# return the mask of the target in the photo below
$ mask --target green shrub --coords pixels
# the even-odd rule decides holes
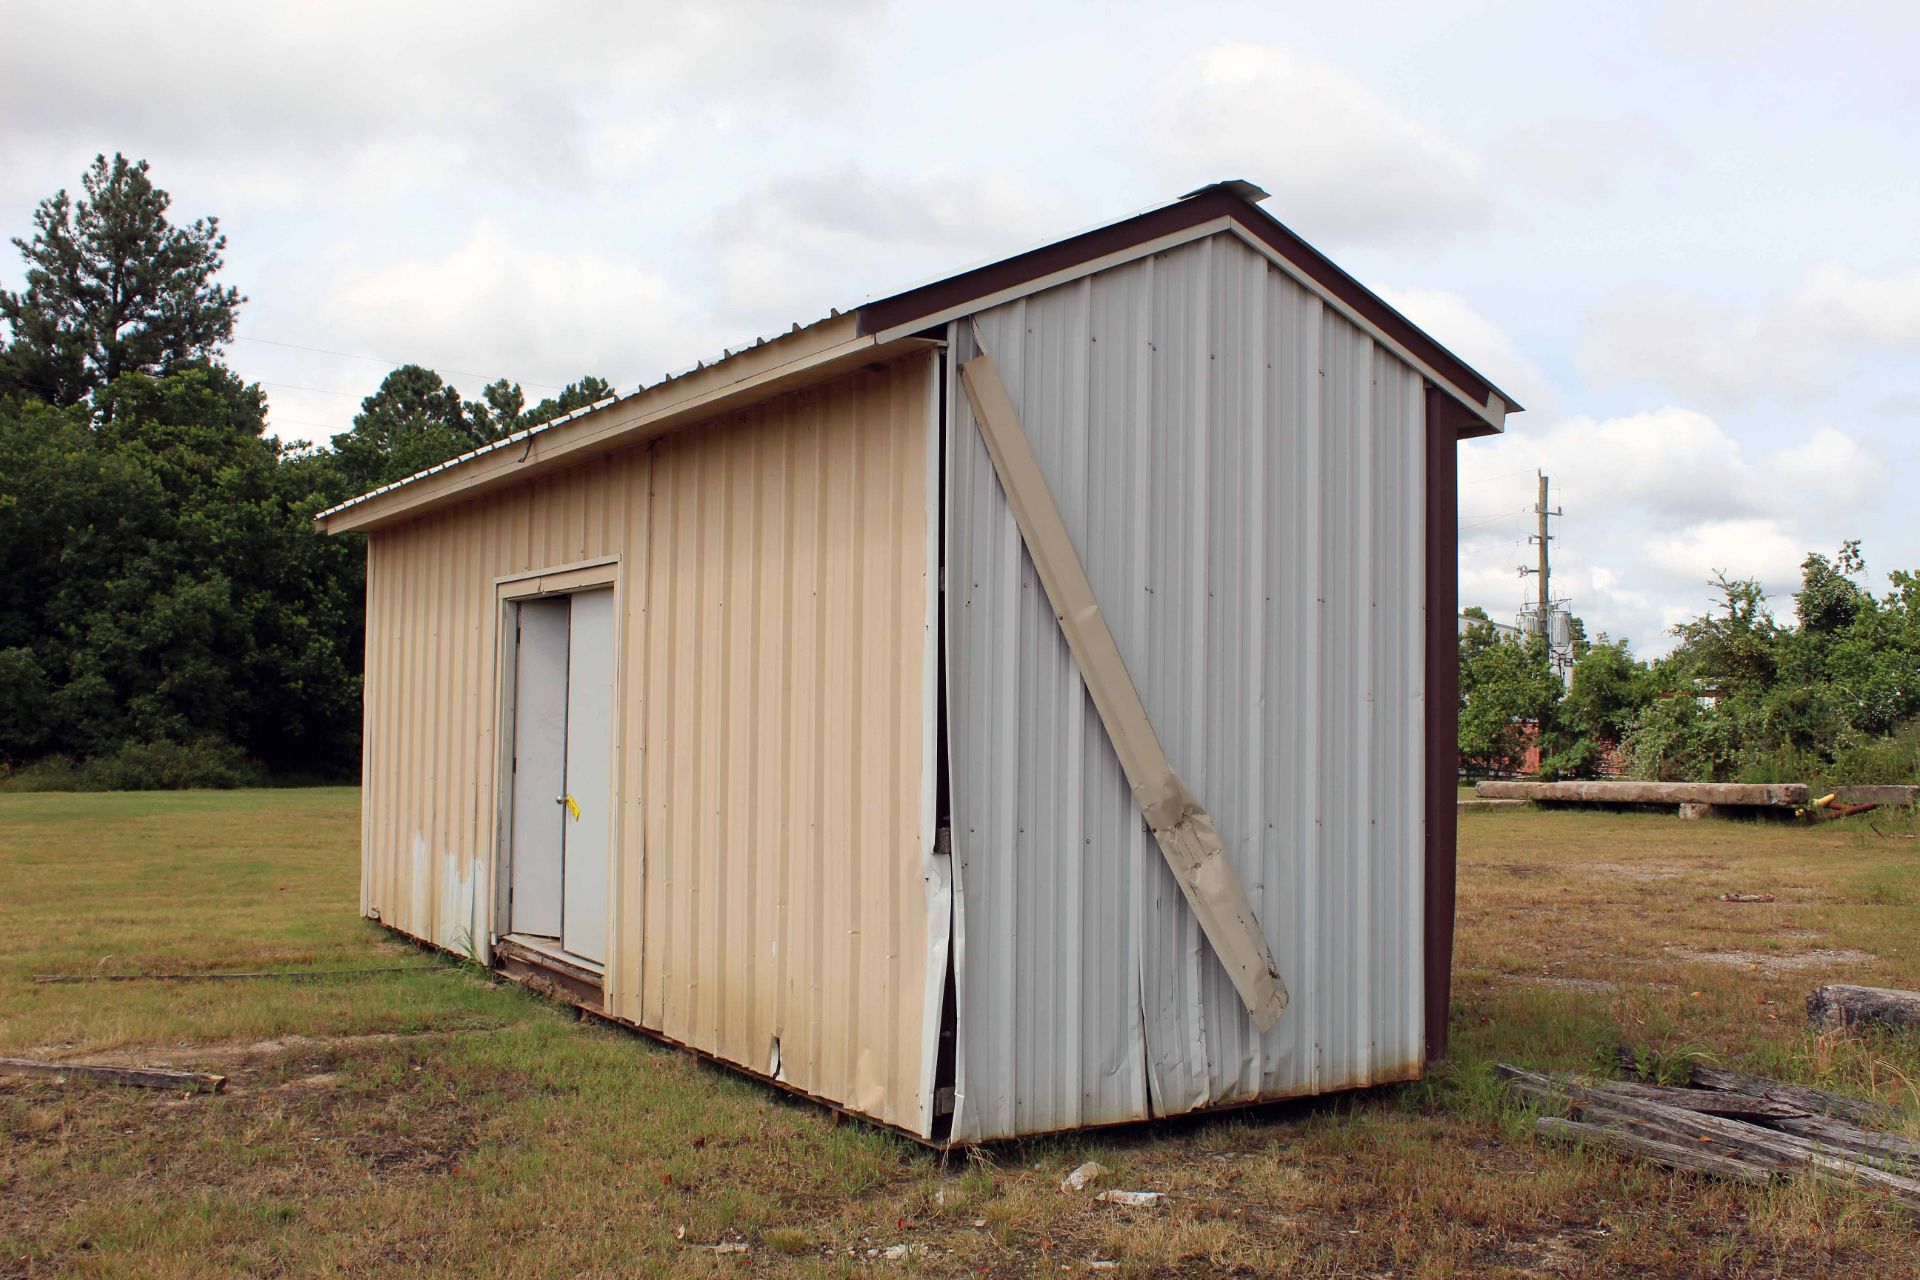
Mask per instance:
[[[188,743],[161,742],[125,744],[110,754],[80,762],[57,755],[0,772],[0,791],[109,791],[221,789],[264,785],[268,780],[263,769],[235,745],[215,739],[203,739]]]
[[[1826,774],[1826,780],[1843,785],[1892,784],[1920,784],[1920,732],[1910,723],[1894,736],[1861,740],[1839,751]]]

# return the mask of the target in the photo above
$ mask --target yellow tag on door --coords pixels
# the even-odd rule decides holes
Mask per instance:
[[[581,814],[580,808],[573,796],[570,793],[565,796],[565,803],[568,810],[572,817],[576,822],[580,820]]]

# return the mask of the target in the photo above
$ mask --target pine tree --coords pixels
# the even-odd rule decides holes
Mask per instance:
[[[75,203],[63,189],[37,206],[33,240],[13,240],[27,262],[26,289],[19,293],[0,291],[0,314],[11,335],[0,361],[0,391],[13,391],[60,406],[80,404],[124,373],[162,374],[189,362],[212,358],[231,337],[242,297],[236,288],[215,284],[226,242],[214,217],[175,227],[167,219],[170,195],[151,184],[147,163],[116,154],[111,162],[99,155],[83,178],[85,198]]]

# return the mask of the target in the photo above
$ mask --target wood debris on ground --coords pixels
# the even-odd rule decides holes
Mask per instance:
[[[1920,1208],[1920,1141],[1863,1127],[1863,1122],[1885,1122],[1895,1114],[1878,1104],[1714,1067],[1694,1066],[1689,1087],[1584,1078],[1565,1073],[1540,1073],[1502,1062],[1495,1070],[1518,1095],[1550,1112],[1536,1120],[1536,1133],[1553,1139],[1580,1142],[1672,1168],[1756,1184],[1809,1170],[1854,1185],[1878,1189]]]
[[[1807,1018],[1812,1027],[1823,1030],[1853,1031],[1868,1027],[1878,1027],[1894,1033],[1912,1034],[1920,1031],[1920,992],[1849,984],[1827,984],[1813,989],[1807,999]]]
[[[190,1092],[219,1093],[225,1088],[227,1077],[219,1074],[150,1067],[139,1067],[6,1057],[0,1059],[0,1075],[25,1075],[56,1079],[83,1078],[137,1087]]]

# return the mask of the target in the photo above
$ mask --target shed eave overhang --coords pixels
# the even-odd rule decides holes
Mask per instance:
[[[856,333],[852,315],[838,316],[672,378],[513,435],[320,513],[315,519],[324,533],[368,531],[420,514],[424,510],[646,441],[779,395],[835,378],[864,366],[889,361],[934,344],[912,336],[884,340]]]

